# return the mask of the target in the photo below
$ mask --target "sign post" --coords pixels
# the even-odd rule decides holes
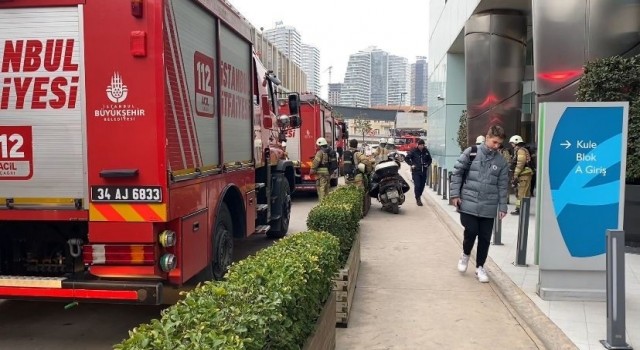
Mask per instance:
[[[537,200],[536,233],[540,242],[538,250],[540,267],[538,293],[543,300],[606,300],[605,234],[608,229],[622,229],[623,222],[628,112],[628,102],[598,102],[594,103],[541,103],[539,107]]]

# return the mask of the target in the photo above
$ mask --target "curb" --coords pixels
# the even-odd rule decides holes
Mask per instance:
[[[530,329],[546,349],[569,350],[578,350],[578,348],[557,325],[546,316],[537,306],[500,268],[489,256],[486,263],[488,269],[488,273],[491,278],[491,283],[497,287],[498,291],[517,315],[519,319]],[[440,205],[434,199],[427,195],[423,194],[422,196],[435,210],[436,215],[445,225],[450,234],[458,243],[462,248],[462,237],[461,235],[462,227],[450,217]]]

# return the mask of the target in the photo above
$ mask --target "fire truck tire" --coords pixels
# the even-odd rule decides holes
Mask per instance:
[[[212,240],[213,246],[212,253],[213,251],[212,263],[213,277],[217,280],[221,280],[224,276],[232,263],[233,253],[233,224],[231,214],[225,202],[220,207],[214,230]]]
[[[338,178],[331,178],[330,181],[330,187],[336,187],[338,184]]]
[[[291,198],[289,185],[287,179],[283,176],[277,176],[275,189],[277,189],[278,197],[279,199],[276,205],[280,205],[280,217],[272,222],[271,223],[271,228],[266,235],[270,238],[283,238],[287,233],[289,228],[291,208]]]

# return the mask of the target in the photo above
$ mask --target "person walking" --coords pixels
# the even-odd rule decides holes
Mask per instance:
[[[505,137],[504,129],[499,126],[493,126],[488,130],[485,143],[468,148],[462,153],[454,167],[450,190],[452,204],[456,206],[460,216],[461,223],[464,227],[463,251],[457,266],[459,271],[463,274],[467,270],[471,252],[477,236],[478,240],[476,258],[476,275],[479,281],[484,283],[489,282],[489,278],[484,267],[488,254],[494,221],[497,214],[501,220],[507,214],[508,176],[509,165],[498,151]]]
[[[416,201],[418,206],[424,206],[421,200],[421,196],[425,188],[427,176],[427,172],[432,162],[432,158],[428,150],[425,145],[425,141],[421,139],[417,142],[417,146],[409,152],[405,158],[405,161],[411,168],[412,177],[414,185],[414,190]]]
[[[328,144],[325,138],[321,137],[316,140],[317,151],[314,157],[310,171],[311,174],[317,174],[316,184],[316,188],[319,200],[321,201],[329,192],[329,188],[330,176],[328,166],[329,162],[328,149]]]
[[[512,185],[516,190],[516,209],[510,214],[515,215],[520,215],[521,199],[530,197],[531,187],[533,172],[531,164],[531,155],[529,151],[525,146],[524,140],[518,134],[511,137],[509,141],[514,150],[512,159],[511,160],[511,169],[513,170]]]

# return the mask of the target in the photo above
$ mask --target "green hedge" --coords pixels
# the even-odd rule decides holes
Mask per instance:
[[[184,300],[163,311],[160,319],[141,325],[130,332],[130,337],[114,347],[117,349],[300,349],[311,333],[324,304],[332,290],[332,278],[339,267],[339,240],[326,233],[309,231],[289,236],[252,256],[233,265],[224,282],[207,282],[189,293]]]
[[[329,206],[346,205],[354,216],[354,220],[358,221],[362,218],[363,200],[365,193],[364,189],[358,187],[353,185],[348,185],[346,186],[342,186],[331,192],[326,196],[320,204]]]
[[[362,211],[364,191],[356,186],[344,186],[337,189],[324,198],[322,202],[310,210],[307,220],[307,227],[311,230],[328,232],[337,237],[340,242],[340,263],[342,267],[346,262],[354,240],[359,228],[359,222],[362,216]]]
[[[627,148],[626,173],[627,183],[640,183],[640,55],[633,57],[625,58],[617,56],[594,60],[586,64],[584,68],[584,75],[580,81],[577,96],[579,101],[593,102],[606,101],[629,101],[630,106],[629,113]]]

